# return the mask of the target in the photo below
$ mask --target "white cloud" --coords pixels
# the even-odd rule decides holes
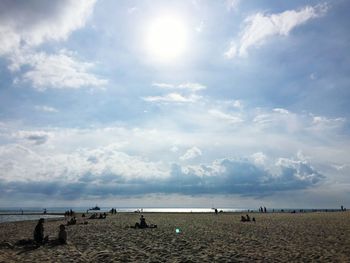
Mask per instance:
[[[169,175],[169,171],[164,169],[162,163],[150,162],[139,156],[132,156],[120,151],[118,146],[111,144],[103,147],[91,149],[82,148],[68,153],[44,151],[38,147],[36,150],[17,144],[6,145],[0,146],[0,171],[1,169],[0,179],[8,181],[26,181],[32,179],[39,181],[45,180],[49,182],[55,180],[62,180],[66,183],[78,181],[88,174],[93,174],[94,180],[98,180],[100,176],[108,175],[121,176],[130,180],[138,178],[148,178],[165,177]]]
[[[152,86],[160,88],[170,88],[168,89],[172,88],[174,88],[176,87],[172,84],[166,83],[162,83],[154,82],[153,81]]]
[[[195,146],[187,150],[185,154],[179,158],[181,159],[179,160],[190,160],[198,157],[202,155],[202,151],[197,147]]]
[[[233,103],[233,107],[240,109],[244,108],[243,107],[243,105],[241,101],[239,100],[234,100]]]
[[[232,114],[226,113],[216,109],[210,109],[208,112],[210,115],[216,118],[221,119],[228,122],[232,124],[240,123],[244,121],[238,116],[236,116]]]
[[[155,102],[172,103],[170,102],[179,103],[183,103],[194,102],[201,98],[200,97],[200,96],[193,95],[187,96],[182,95],[178,93],[170,93],[163,96],[151,96],[145,97],[142,99],[148,102]]]
[[[54,0],[49,2],[41,1],[0,1],[0,40],[0,55],[4,54],[11,53],[15,50],[25,47],[31,47],[36,46],[46,41],[54,40],[57,41],[67,39],[70,33],[84,26],[94,7],[95,0],[78,1],[70,0]]]
[[[106,79],[100,78],[88,72],[88,70],[94,67],[94,63],[82,62],[77,60],[72,52],[69,52],[65,50],[61,50],[58,54],[47,54],[43,52],[39,53],[28,53],[18,54],[12,58],[13,63],[10,65],[10,69],[15,70],[19,70],[22,66],[26,65],[30,67],[29,70],[24,73],[21,80],[23,81],[32,83],[33,87],[39,90],[44,90],[48,88],[68,88],[97,87],[106,85],[108,81]]]
[[[267,158],[267,157],[264,153],[260,152],[258,152],[251,155],[251,156],[253,160],[253,162],[257,165],[265,165]]]
[[[240,2],[240,0],[226,0],[226,6],[228,11],[236,10]]]
[[[273,111],[281,114],[289,114],[289,111],[285,109],[281,108],[277,108],[273,109]]]
[[[175,153],[179,151],[179,148],[175,145],[171,147],[170,150],[171,152]]]
[[[311,73],[309,76],[310,79],[312,80],[316,80],[317,78],[317,77],[316,73]]]
[[[44,105],[36,105],[35,108],[36,110],[46,112],[56,113],[59,112],[56,108]]]
[[[194,83],[189,82],[185,83],[178,85],[178,88],[181,89],[186,89],[190,90],[194,92],[201,90],[206,89],[206,86],[202,85],[203,84],[195,83]]]
[[[85,86],[93,87],[105,85],[107,81],[87,72],[92,68],[93,64],[79,61],[73,54],[66,51],[61,51],[56,54],[37,53],[36,48],[42,44],[51,41],[65,41],[73,31],[83,27],[86,23],[93,10],[96,0],[78,1],[71,0],[35,1],[29,1],[0,1],[0,37],[2,40],[0,43],[0,56],[5,56],[10,62],[8,68],[12,71],[25,70],[24,74],[14,79],[13,83],[18,84],[21,80],[29,82],[33,84],[34,88],[41,90],[48,88],[77,88]],[[28,66],[29,70],[22,66]]]
[[[232,41],[228,49],[225,53],[226,58],[232,58],[236,56],[246,56],[250,48],[262,45],[267,38],[274,36],[286,36],[295,28],[314,18],[321,16],[327,11],[328,7],[324,4],[323,5],[307,6],[299,10],[289,10],[281,13],[269,15],[269,14],[258,13],[248,17],[245,21],[246,26],[241,33],[239,41]]]
[[[162,83],[154,82],[153,81],[152,86],[157,87],[163,89],[171,89],[176,90],[176,92],[172,92],[164,95],[158,96],[151,96],[143,97],[142,99],[149,102],[153,102],[170,103],[172,102],[177,103],[184,103],[195,102],[202,98],[201,96],[197,95],[197,91],[201,90],[206,89],[206,86],[202,85],[203,84],[188,82],[177,85],[166,83]],[[181,90],[181,93],[177,92]]]
[[[312,124],[311,129],[317,131],[324,131],[329,130],[342,128],[346,121],[346,119],[344,118],[328,118],[324,116],[312,116]]]
[[[199,83],[196,83],[188,82],[177,85],[166,83],[159,83],[156,82],[152,83],[152,86],[161,88],[170,89],[177,89],[188,90],[194,92],[205,89],[207,87]]]

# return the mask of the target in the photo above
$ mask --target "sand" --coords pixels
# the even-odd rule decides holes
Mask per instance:
[[[350,262],[350,212],[329,212],[327,213],[270,213],[264,214],[250,213],[250,217],[256,217],[256,223],[250,222],[240,222],[241,213],[208,214],[144,213],[147,222],[157,224],[158,228],[154,229],[134,229],[126,227],[139,221],[139,214],[129,213],[122,213],[115,215],[108,215],[107,219],[101,220],[89,220],[87,225],[79,224],[65,227],[68,233],[68,245],[45,245],[38,248],[23,247],[18,245],[12,248],[6,243],[12,244],[21,239],[32,238],[32,232],[36,223],[31,221],[0,224],[0,262]],[[45,234],[50,236],[50,239],[55,239],[58,232],[58,227],[65,220],[45,221]],[[180,228],[180,233],[176,233],[176,228]]]

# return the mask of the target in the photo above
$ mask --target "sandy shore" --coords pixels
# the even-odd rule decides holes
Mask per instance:
[[[241,213],[211,214],[182,214],[158,213],[144,214],[148,223],[157,224],[158,228],[154,229],[138,229],[126,228],[139,220],[139,214],[125,213],[110,215],[105,220],[89,220],[87,225],[79,224],[66,227],[68,234],[68,244],[59,246],[45,245],[35,249],[16,245],[12,248],[7,246],[5,242],[12,244],[21,239],[32,238],[32,233],[36,223],[31,221],[0,224],[0,262],[253,262],[350,262],[350,212],[334,212],[330,213],[314,213],[292,214],[287,213],[249,214],[256,219],[256,223],[251,222],[245,223],[240,222]],[[49,235],[51,240],[57,237],[59,224],[66,222],[63,220],[45,222],[45,235]],[[178,235],[175,231],[176,227],[182,230]]]

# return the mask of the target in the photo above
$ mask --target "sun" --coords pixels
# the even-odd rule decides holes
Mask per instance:
[[[167,62],[172,61],[178,58],[184,54],[187,48],[188,43],[188,35],[184,20],[179,17],[166,15],[155,18],[150,24],[147,29],[146,36],[146,49],[148,54],[155,60],[163,62]]]

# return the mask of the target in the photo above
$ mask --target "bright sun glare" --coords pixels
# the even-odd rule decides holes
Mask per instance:
[[[151,22],[147,30],[146,35],[146,42],[147,52],[151,55],[153,59],[160,61],[166,62],[171,61],[181,56],[185,51],[187,47],[187,32],[186,27],[182,19],[174,16],[163,16],[157,18]]]

